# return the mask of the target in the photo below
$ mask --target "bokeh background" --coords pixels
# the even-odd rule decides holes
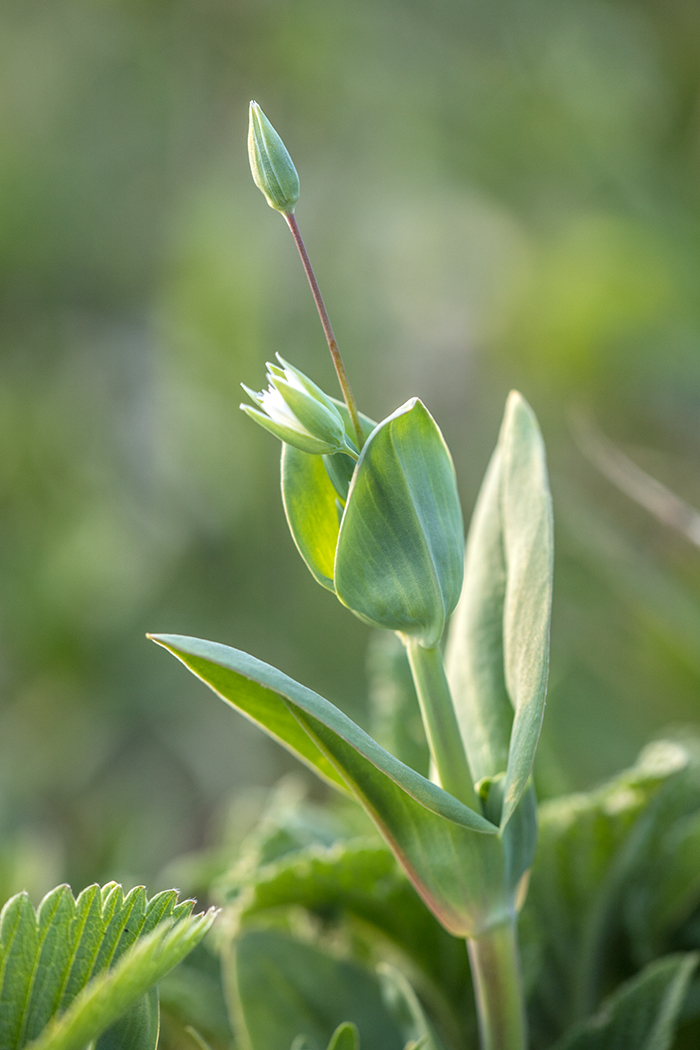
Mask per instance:
[[[550,700],[537,775],[542,795],[589,785],[631,760],[641,744],[666,725],[700,723],[700,550],[619,492],[582,453],[571,423],[581,417],[691,504],[700,505],[700,6],[689,0],[4,0],[0,18],[0,885],[3,897],[27,885],[35,897],[64,878],[77,889],[93,880],[159,883],[176,856],[216,841],[240,792],[272,783],[294,763],[144,638],[146,630],[194,634],[234,644],[280,667],[366,721],[365,628],[314,583],[291,545],[278,496],[278,444],[239,413],[240,381],[260,388],[266,361],[278,350],[333,392],[332,368],[288,231],[251,183],[245,145],[248,99],[256,98],[283,135],[302,177],[299,217],[362,410],[381,419],[410,395],[421,395],[438,419],[453,450],[467,516],[495,441],[505,394],[521,388],[539,415],[549,450],[558,541]]]

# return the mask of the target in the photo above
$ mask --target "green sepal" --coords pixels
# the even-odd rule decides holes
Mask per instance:
[[[388,753],[332,704],[275,669],[242,652],[211,642],[178,636],[159,635],[150,637],[175,655],[219,695],[259,725],[331,783],[352,793],[376,824],[419,894],[445,928],[456,936],[468,937],[512,917],[517,887],[509,875],[508,849],[494,825]]]
[[[553,527],[544,446],[532,409],[517,392],[510,393],[499,438],[476,505],[467,540],[463,590],[452,621],[446,653],[446,670],[471,771],[477,781],[504,773],[502,824],[510,819],[528,784],[542,721],[547,681],[553,566]]]
[[[336,446],[311,434],[285,426],[271,419],[268,414],[261,409],[243,403],[239,406],[249,417],[284,443],[292,444],[303,452],[319,456],[337,451]],[[252,395],[246,388],[246,392]]]
[[[366,441],[354,474],[338,539],[334,577],[337,597],[364,622],[414,637],[427,649],[436,646],[442,636],[446,621],[459,598],[463,571],[463,524],[452,460],[439,428],[419,399],[412,399],[381,423]]]

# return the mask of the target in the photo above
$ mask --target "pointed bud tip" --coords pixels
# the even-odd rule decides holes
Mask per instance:
[[[287,215],[292,214],[299,197],[299,182],[298,175],[290,156],[280,137],[257,103],[251,99],[249,113],[249,122],[248,145],[250,164],[254,181],[266,198],[270,207]]]

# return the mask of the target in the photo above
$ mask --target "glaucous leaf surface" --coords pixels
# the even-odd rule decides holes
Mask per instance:
[[[217,693],[273,735],[334,783],[345,785],[360,802],[379,829],[423,899],[446,928],[456,936],[467,936],[512,915],[516,886],[497,827],[392,756],[332,704],[275,669],[242,652],[216,643],[179,636],[153,635],[153,640],[167,648]]]
[[[124,895],[121,887],[113,883],[102,888],[92,885],[74,899],[69,886],[60,886],[45,896],[36,912],[25,892],[10,899],[0,914],[0,1046],[12,1050],[31,1045],[32,1050],[80,1050],[133,1008],[133,1013],[124,1022],[139,1050],[152,1046],[157,1027],[157,1000],[144,1000],[153,985],[203,937],[213,920],[213,914],[191,917],[192,901],[178,904],[176,891],[167,891],[147,900],[142,886]],[[113,1039],[105,1047],[121,1045]]]
[[[690,870],[682,850],[676,859],[672,849],[700,805],[698,746],[692,741],[666,740],[647,746],[636,765],[597,790],[553,800],[540,806],[540,835],[537,855],[521,925],[532,1028],[540,1046],[550,1042],[571,1026],[576,1019],[588,1016],[598,1008],[602,992],[629,975],[631,965],[640,965],[641,948],[670,950],[683,919],[700,906],[697,872]]]
[[[446,655],[447,673],[470,767],[476,781],[504,773],[502,823],[508,822],[525,790],[530,775],[544,711],[548,667],[549,633],[553,568],[553,526],[544,445],[533,411],[520,394],[510,393],[499,438],[475,508],[466,545],[464,584],[451,625]]]
[[[441,433],[429,412],[418,399],[412,399],[376,427],[364,447],[354,474],[338,538],[334,577],[336,592],[341,602],[367,623],[414,637],[430,649],[440,641],[447,619],[459,598],[463,571],[463,524],[452,460]]]
[[[339,1025],[350,1020],[360,1031],[362,1050],[403,1050],[403,1040],[394,1020],[385,1006],[377,979],[365,969],[272,930],[250,930],[235,940],[231,946],[230,971],[230,1000],[237,1040],[253,1050],[288,1050],[297,1036],[302,1036],[310,1050],[325,1050]]]
[[[619,987],[604,1003],[595,1015],[578,1024],[557,1043],[553,1050],[668,1050],[672,1045],[690,979],[698,964],[698,953],[684,953],[661,958],[651,963],[639,974]]]
[[[338,493],[329,476],[322,456],[310,454],[290,445],[283,444],[281,461],[281,486],[284,509],[292,537],[303,559],[317,582],[331,591],[336,591],[333,580],[335,556],[340,524],[338,508]],[[352,429],[346,405],[331,398],[346,426]],[[366,439],[377,424],[362,414],[360,420]]]

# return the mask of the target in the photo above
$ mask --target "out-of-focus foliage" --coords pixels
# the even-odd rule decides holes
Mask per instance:
[[[287,759],[145,643],[146,629],[209,636],[253,652],[364,718],[366,630],[315,584],[292,549],[279,500],[278,448],[237,411],[240,380],[253,384],[276,349],[330,390],[333,372],[288,233],[251,184],[245,146],[247,100],[258,98],[292,152],[304,187],[298,211],[361,408],[380,419],[411,395],[423,398],[452,447],[467,514],[494,442],[504,393],[521,388],[543,422],[559,528],[550,697],[538,776],[542,794],[578,787],[625,764],[658,726],[700,716],[700,560],[696,551],[613,490],[585,460],[570,437],[566,413],[582,404],[633,459],[696,506],[700,501],[700,311],[698,296],[700,13],[695,0],[437,0],[284,1],[280,0],[7,0],[0,15],[0,887],[3,898],[27,885],[35,898],[65,877],[78,887],[96,879],[149,880],[173,856],[214,836],[232,791],[269,782],[287,767]]]

